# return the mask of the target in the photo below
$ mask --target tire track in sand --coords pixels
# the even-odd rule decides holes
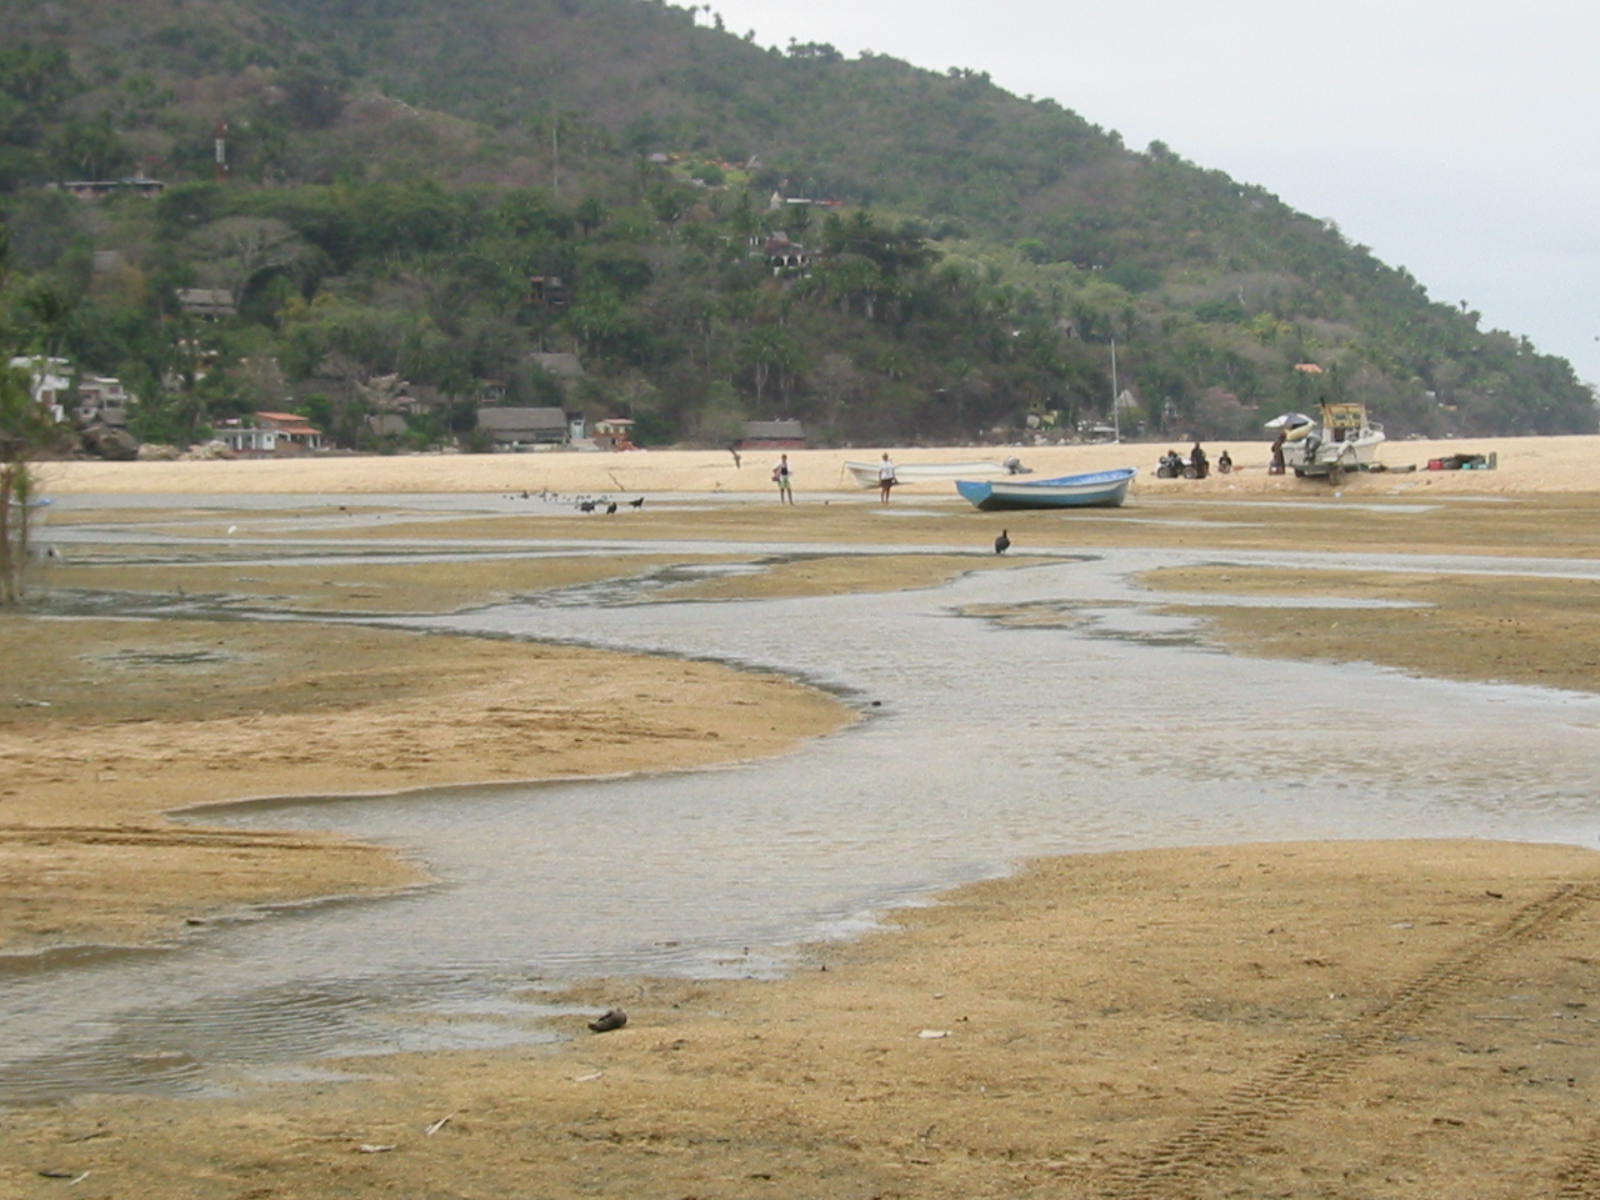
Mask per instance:
[[[1600,1129],[1593,1129],[1586,1144],[1563,1163],[1554,1175],[1555,1189],[1551,1194],[1557,1200],[1600,1200]]]
[[[1136,1157],[1109,1166],[1090,1194],[1112,1200],[1180,1200],[1197,1195],[1197,1188],[1207,1176],[1235,1164],[1265,1142],[1270,1124],[1308,1107],[1326,1087],[1345,1078],[1366,1059],[1414,1029],[1468,985],[1484,978],[1484,966],[1600,899],[1600,890],[1567,885],[1529,904],[1402,986],[1385,1004],[1332,1034],[1327,1042],[1296,1053],[1231,1091],[1222,1101],[1180,1131]],[[1599,1146],[1576,1155],[1561,1173],[1561,1197],[1600,1200],[1600,1150]]]

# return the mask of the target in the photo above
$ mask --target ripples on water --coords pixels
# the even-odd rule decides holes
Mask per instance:
[[[1236,659],[1197,645],[1192,620],[1148,614],[1122,575],[1179,557],[1129,552],[1109,560],[976,574],[942,590],[761,602],[633,604],[611,584],[472,614],[389,623],[707,657],[797,675],[861,701],[866,720],[776,761],[661,776],[246,806],[203,814],[207,823],[339,830],[425,857],[442,882],[392,899],[307,907],[210,931],[170,953],[118,956],[66,971],[13,972],[0,995],[0,1024],[8,1031],[0,1098],[33,1099],[85,1090],[214,1087],[227,1071],[315,1055],[490,1044],[540,1037],[538,990],[586,976],[621,974],[767,974],[782,968],[786,945],[859,933],[887,906],[917,902],[952,884],[1005,872],[1026,856],[1122,848],[1282,839],[1464,836],[1595,843],[1597,807],[1590,778],[1600,751],[1600,704],[1593,698],[1533,689],[1418,680],[1376,667]],[[1076,618],[1059,626],[1019,626],[959,613],[1010,605],[1053,607]]]

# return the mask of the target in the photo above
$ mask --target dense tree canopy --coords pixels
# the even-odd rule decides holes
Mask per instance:
[[[182,441],[224,417],[267,407],[311,412],[345,443],[396,438],[363,420],[402,384],[411,392],[406,441],[421,445],[462,433],[481,399],[568,404],[594,416],[629,415],[654,440],[721,439],[741,417],[799,416],[818,440],[1005,438],[1053,412],[1060,428],[1108,414],[1112,342],[1132,424],[1163,436],[1253,436],[1274,412],[1342,394],[1365,398],[1393,433],[1593,432],[1594,397],[1563,362],[1506,333],[1480,330],[1466,306],[1433,303],[1419,282],[1261,190],[1184,161],[1158,142],[1141,155],[1057,105],[1009,97],[979,72],[929,73],[880,55],[848,60],[825,44],[768,50],[696,22],[696,12],[638,0],[479,0],[443,8],[416,0],[110,0],[90,36],[40,0],[22,0],[0,63],[0,209],[14,252],[0,316],[24,336],[137,388],[141,434]],[[127,190],[84,202],[48,185],[143,172],[167,185],[156,201]],[[180,288],[225,291],[236,315],[206,321],[183,313]],[[562,383],[542,365],[551,352],[577,352],[585,374]]]

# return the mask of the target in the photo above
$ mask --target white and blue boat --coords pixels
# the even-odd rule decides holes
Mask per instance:
[[[918,463],[896,464],[895,479],[897,483],[906,484],[947,480],[954,481],[965,477],[1008,476],[1031,473],[1031,469],[1025,467],[1014,457],[1003,462],[975,461],[952,463]],[[880,486],[879,471],[881,463],[848,461],[843,464],[843,471],[848,472],[860,487],[874,489]]]
[[[1138,472],[1137,468],[1120,468],[1112,470],[1073,475],[1035,481],[1017,482],[1006,480],[956,480],[956,486],[961,495],[981,510],[1089,507],[1116,507],[1124,504],[1131,482]]]

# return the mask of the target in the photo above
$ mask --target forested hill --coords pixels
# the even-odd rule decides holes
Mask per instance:
[[[1164,436],[1256,436],[1265,417],[1327,397],[1363,398],[1393,434],[1594,432],[1595,400],[1564,362],[1507,333],[1479,330],[1474,312],[1430,302],[1422,284],[1261,189],[1181,160],[1158,143],[1138,152],[1054,102],[1015,98],[975,71],[928,72],[881,55],[847,60],[825,44],[764,49],[728,30],[712,10],[626,0],[57,0],[11,0],[0,62],[0,210],[11,245],[0,319],[14,347],[67,353],[88,370],[120,373],[140,394],[139,427],[149,436],[195,436],[212,420],[254,409],[306,411],[348,443],[466,436],[484,397],[634,416],[648,440],[724,440],[748,417],[799,416],[819,441],[1003,438],[1033,421],[1068,427],[1109,416],[1114,339],[1124,427]],[[92,201],[50,184],[133,176],[162,181],[158,199],[125,187]],[[186,315],[179,289],[225,292],[234,314]],[[377,433],[366,418],[407,393],[406,432]],[[579,355],[581,379],[558,379],[550,353]]]

